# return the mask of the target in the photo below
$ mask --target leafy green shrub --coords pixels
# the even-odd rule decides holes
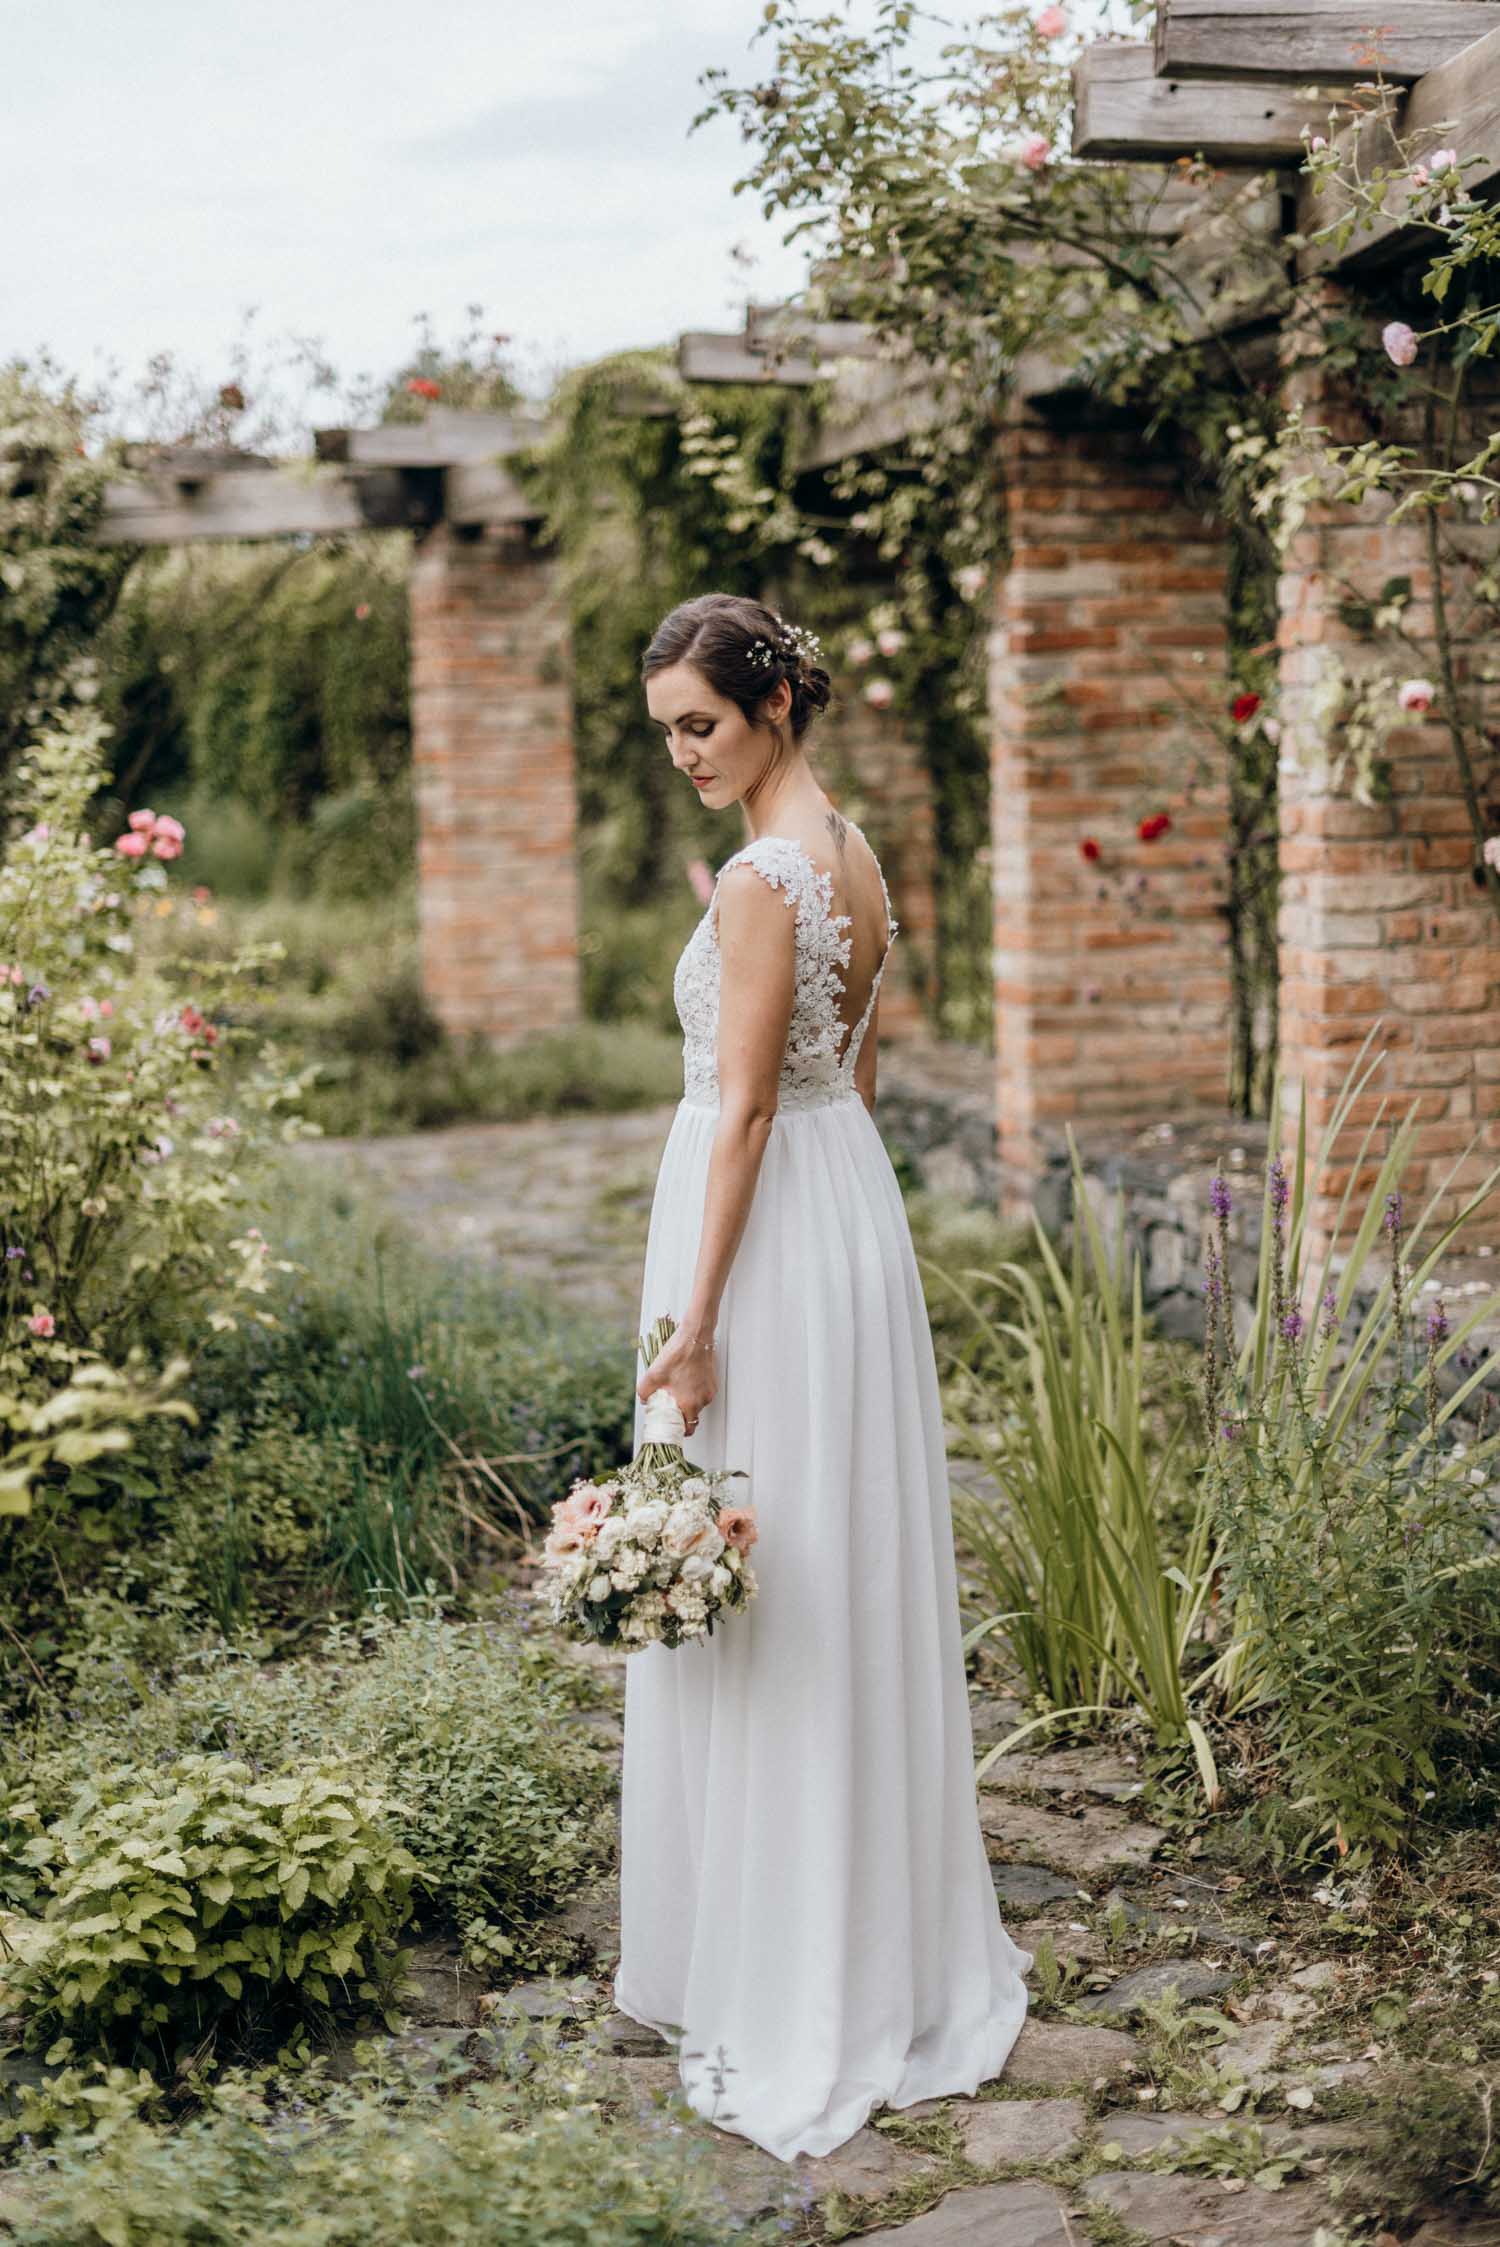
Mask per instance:
[[[495,2075],[477,2078],[472,2063],[453,2068],[437,2049],[403,2068],[391,2058],[314,2099],[286,2098],[273,2106],[253,2082],[231,2081],[212,2091],[203,2111],[176,2130],[157,2129],[125,2112],[128,2090],[115,2089],[107,2135],[64,2136],[46,2156],[27,2159],[9,2172],[4,2216],[16,2247],[313,2247],[438,2247],[482,2241],[485,2247],[719,2247],[730,2238],[758,2247],[780,2238],[806,2195],[798,2179],[786,2180],[785,2213],[743,2223],[730,2203],[707,2131],[687,2132],[675,2103],[610,2114],[601,2102],[620,2093],[591,2051],[575,2044],[558,2049],[543,2023],[528,2030],[526,2053],[494,2050]]]
[[[48,2035],[135,2051],[143,2043],[167,2050],[195,2044],[213,2029],[355,1998],[373,2004],[388,1998],[393,1936],[410,1912],[411,1861],[387,1828],[384,1805],[335,1756],[258,1778],[248,1763],[218,1754],[189,1754],[154,1772],[123,1765],[82,1786],[63,1820],[31,1846],[52,1861],[52,1890],[45,1916],[50,1939],[16,1978],[33,2043]]]
[[[281,1263],[258,1228],[235,1229],[248,1197],[237,1168],[268,1136],[296,1137],[295,1088],[265,1064],[243,1081],[237,1116],[222,1112],[213,998],[233,999],[273,955],[247,951],[197,981],[205,1010],[185,998],[168,965],[145,961],[135,925],[177,914],[165,867],[180,843],[170,823],[130,830],[135,857],[94,846],[82,826],[99,781],[103,731],[96,710],[83,706],[40,728],[18,765],[12,799],[26,830],[8,839],[0,876],[0,1376],[21,1408],[86,1381],[107,1385],[122,1360],[135,1377],[165,1329],[233,1328],[239,1317],[274,1324],[274,1314],[259,1303]],[[128,1421],[115,1445],[63,1440],[38,1467],[7,1432],[0,1458],[10,1499],[23,1502],[38,1474],[61,1499],[107,1501],[132,1479]],[[35,1414],[9,1410],[6,1426],[22,1439],[36,1436]],[[185,1412],[173,1398],[150,1409]]]
[[[0,1761],[0,1856],[37,1857],[36,1832],[61,1812],[80,1776],[93,1771],[98,1786],[125,1756],[142,1772],[186,1752],[227,1752],[272,1771],[301,1759],[330,1758],[383,1800],[380,1817],[411,1858],[413,1898],[428,1919],[459,1929],[474,1956],[529,1964],[547,1952],[532,1923],[557,1907],[608,1854],[609,1768],[572,1718],[579,1673],[561,1665],[546,1638],[532,1640],[500,1620],[444,1623],[437,1602],[419,1599],[403,1621],[377,1608],[354,1627],[331,1624],[318,1653],[266,1667],[222,1644],[185,1663],[169,1687],[150,1677],[119,1676],[107,1646],[79,1680],[77,1699],[8,1743]],[[12,1884],[13,1901],[26,1905],[30,1892]],[[100,1705],[100,1721],[89,1726],[90,1702]]]
[[[1500,2203],[1500,2144],[1496,2140],[1495,2115],[1500,2083],[1491,2065],[1476,2067],[1472,2051],[1460,2064],[1440,2064],[1408,2054],[1379,2081],[1369,2119],[1367,2174],[1361,2176],[1362,2197],[1374,2198],[1386,2217],[1403,2218],[1428,2203],[1493,2208]]]

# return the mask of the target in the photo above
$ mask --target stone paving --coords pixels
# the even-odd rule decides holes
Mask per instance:
[[[676,1102],[622,1113],[550,1116],[518,1122],[472,1124],[375,1138],[329,1137],[293,1142],[292,1156],[371,1188],[434,1254],[485,1262],[497,1277],[543,1288],[560,1301],[629,1328],[637,1315],[647,1221],[660,1157]],[[881,1051],[877,1120],[890,1148],[921,1184],[967,1198],[993,1200],[993,1166],[986,1167],[984,1150],[993,1135],[989,1058],[976,1049],[912,1037]]]
[[[1310,2247],[1319,2224],[1336,2220],[1330,2180],[1360,2155],[1358,2126],[1318,2119],[1321,2073],[1296,2047],[1297,2028],[1321,1986],[1316,1969],[1244,1997],[1245,2025],[1212,2049],[1220,2067],[1203,2078],[1207,2094],[1250,2086],[1258,2111],[1230,2114],[1210,2095],[1195,2111],[1161,2111],[1144,2011],[1173,1986],[1183,2003],[1215,2002],[1256,1972],[1256,1933],[1228,1926],[1220,1885],[1156,1862],[1167,1836],[1128,1812],[1137,1781],[1128,1760],[1097,1749],[1000,1758],[981,1782],[982,1820],[1000,1894],[1024,1885],[1041,1903],[1026,1918],[1005,1907],[1016,1938],[1034,1949],[1043,1939],[1101,1987],[1062,2006],[1037,2001],[1001,2076],[972,2096],[928,2100],[901,2110],[884,2109],[832,2156],[784,2164],[674,2101],[682,2125],[711,2144],[733,2224],[795,2206],[806,2238],[822,2236],[817,2210],[837,2210],[838,2233],[923,2247],[1084,2247],[1096,2236],[1176,2247]],[[423,1968],[424,2020],[570,2016],[603,2038],[601,2093],[627,2109],[673,2101],[681,2083],[669,2046],[610,2005],[619,1931],[613,1873],[576,1897],[554,1927],[581,1945],[581,1964],[567,1981],[538,1977],[453,2004],[464,1978],[439,1953]],[[1015,1704],[994,1696],[973,1702],[976,1752],[1010,1728]],[[625,1664],[591,1649],[585,1658],[617,1707]],[[1158,1946],[1172,1954],[1129,1966],[1117,1955],[1122,1927],[1130,1947]],[[1483,2232],[1434,2234],[1427,2247],[1486,2247]],[[602,1754],[619,1757],[618,1726],[593,1725]],[[1258,2184],[1252,2172],[1274,2161],[1274,2175]],[[1096,2233],[1105,2213],[1116,2228]]]

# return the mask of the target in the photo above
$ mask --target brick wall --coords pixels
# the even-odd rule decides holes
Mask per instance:
[[[1310,1143],[1316,1144],[1362,1039],[1376,1029],[1369,1057],[1384,1056],[1316,1183],[1309,1221],[1317,1256],[1335,1224],[1339,1197],[1352,1182],[1350,1232],[1388,1138],[1384,1127],[1357,1168],[1358,1146],[1383,1097],[1388,1120],[1415,1108],[1418,1130],[1406,1201],[1412,1215],[1441,1188],[1436,1215],[1445,1222],[1500,1156],[1500,924],[1476,879],[1477,854],[1440,692],[1430,716],[1406,719],[1388,736],[1391,800],[1361,805],[1336,778],[1319,749],[1347,747],[1345,724],[1327,722],[1329,679],[1381,680],[1387,700],[1402,677],[1441,678],[1430,642],[1433,591],[1423,523],[1391,524],[1392,500],[1376,497],[1359,504],[1317,504],[1289,546],[1280,586],[1281,710],[1281,1053],[1286,1154],[1294,1150],[1298,1089],[1306,1088]],[[1285,337],[1286,392],[1345,442],[1371,434],[1302,329],[1293,326]],[[1443,570],[1449,611],[1466,626],[1456,659],[1460,695],[1469,697],[1497,654],[1492,607],[1470,608],[1462,555]],[[1402,619],[1416,646],[1364,626],[1357,600],[1409,577],[1413,597]],[[1494,532],[1478,526],[1471,513],[1445,515],[1442,534],[1476,557],[1493,558]],[[1475,773],[1492,831],[1500,831],[1500,763],[1493,733]],[[1465,1242],[1500,1242],[1500,1198],[1465,1228]],[[1471,415],[1471,433],[1496,420],[1500,377],[1492,374]],[[1308,309],[1341,301],[1331,283]],[[1494,687],[1478,684],[1495,719]]]
[[[553,562],[537,552],[524,525],[494,525],[473,537],[441,524],[421,537],[410,574],[411,691],[422,973],[426,994],[450,1033],[478,1033],[497,1048],[576,1020],[580,1014],[575,784],[567,623]]]
[[[1223,1113],[1227,1102],[1229,993],[1224,928],[1223,793],[1216,760],[1195,780],[1192,751],[1205,743],[1189,713],[1221,705],[1225,688],[1226,563],[1223,537],[1212,514],[1184,499],[1179,461],[1146,451],[1138,431],[1062,426],[1018,405],[999,443],[1011,545],[990,639],[996,1080],[1002,1208],[1023,1210],[1067,1124]],[[1138,840],[1138,821],[1165,810],[1173,825],[1157,841]],[[1081,854],[1086,838],[1099,844],[1097,865]]]

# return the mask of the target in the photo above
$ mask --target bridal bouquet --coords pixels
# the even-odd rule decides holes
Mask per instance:
[[[541,1551],[541,1576],[536,1588],[567,1637],[633,1650],[658,1639],[668,1647],[709,1636],[720,1613],[744,1606],[758,1588],[747,1554],[758,1533],[753,1509],[724,1502],[724,1484],[745,1477],[743,1469],[695,1469],[683,1454],[684,1418],[669,1390],[659,1389],[646,1401],[643,1443],[631,1463],[603,1481],[577,1480],[552,1510],[552,1526]],[[649,1366],[674,1330],[675,1321],[664,1315],[638,1343]]]

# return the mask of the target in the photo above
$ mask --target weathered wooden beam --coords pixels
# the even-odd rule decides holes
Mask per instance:
[[[1357,231],[1342,251],[1333,240],[1310,244],[1299,253],[1299,271],[1305,275],[1337,269],[1352,272],[1376,268],[1410,255],[1425,238],[1436,244],[1436,234],[1409,215],[1414,194],[1393,136],[1418,136],[1418,155],[1438,142],[1485,158],[1484,165],[1464,169],[1464,186],[1481,198],[1500,193],[1500,28],[1500,24],[1483,38],[1417,81],[1401,103],[1393,126],[1380,118],[1348,127],[1336,143],[1346,162],[1367,182],[1381,169],[1398,175],[1388,190],[1379,219]],[[1302,235],[1318,231],[1348,212],[1352,199],[1335,188],[1316,194],[1310,178],[1298,182],[1297,229]]]
[[[686,331],[678,339],[677,367],[684,380],[701,382],[772,383],[785,386],[807,386],[822,378],[823,371],[805,357],[789,357],[777,362],[749,350],[742,333]]]
[[[1155,68],[1158,76],[1214,80],[1284,76],[1290,80],[1345,84],[1373,77],[1376,65],[1387,81],[1408,83],[1444,64],[1485,33],[1493,22],[1493,0],[1302,0],[1273,4],[1271,0],[1157,0],[1154,46]]]
[[[829,407],[796,449],[792,465],[798,473],[829,466],[841,459],[883,448],[938,426],[947,413],[941,370],[929,365],[887,360],[855,363],[838,373]]]
[[[1212,164],[1264,168],[1300,161],[1304,150],[1303,132],[1325,128],[1328,102],[1314,91],[1268,78],[1251,82],[1205,83],[1155,75],[1152,49],[1144,43],[1105,40],[1084,48],[1073,69],[1074,117],[1072,152],[1078,158],[1169,160],[1199,154]]]
[[[783,304],[749,305],[745,325],[745,343],[750,352],[771,355],[790,354],[816,361],[832,361],[845,358],[871,358],[880,355],[881,343],[877,330],[866,324],[845,320],[813,320],[796,306]]]
[[[436,468],[465,463],[482,463],[537,442],[549,433],[549,425],[541,415],[433,406],[421,422],[377,425],[366,429],[333,428],[314,430],[315,454],[321,460],[361,464]]]
[[[412,478],[394,469],[344,471],[241,467],[181,481],[170,473],[108,484],[102,516],[90,535],[90,543],[172,544],[207,539],[257,539],[299,534],[325,535],[374,528],[412,527],[436,519],[435,479]]]

